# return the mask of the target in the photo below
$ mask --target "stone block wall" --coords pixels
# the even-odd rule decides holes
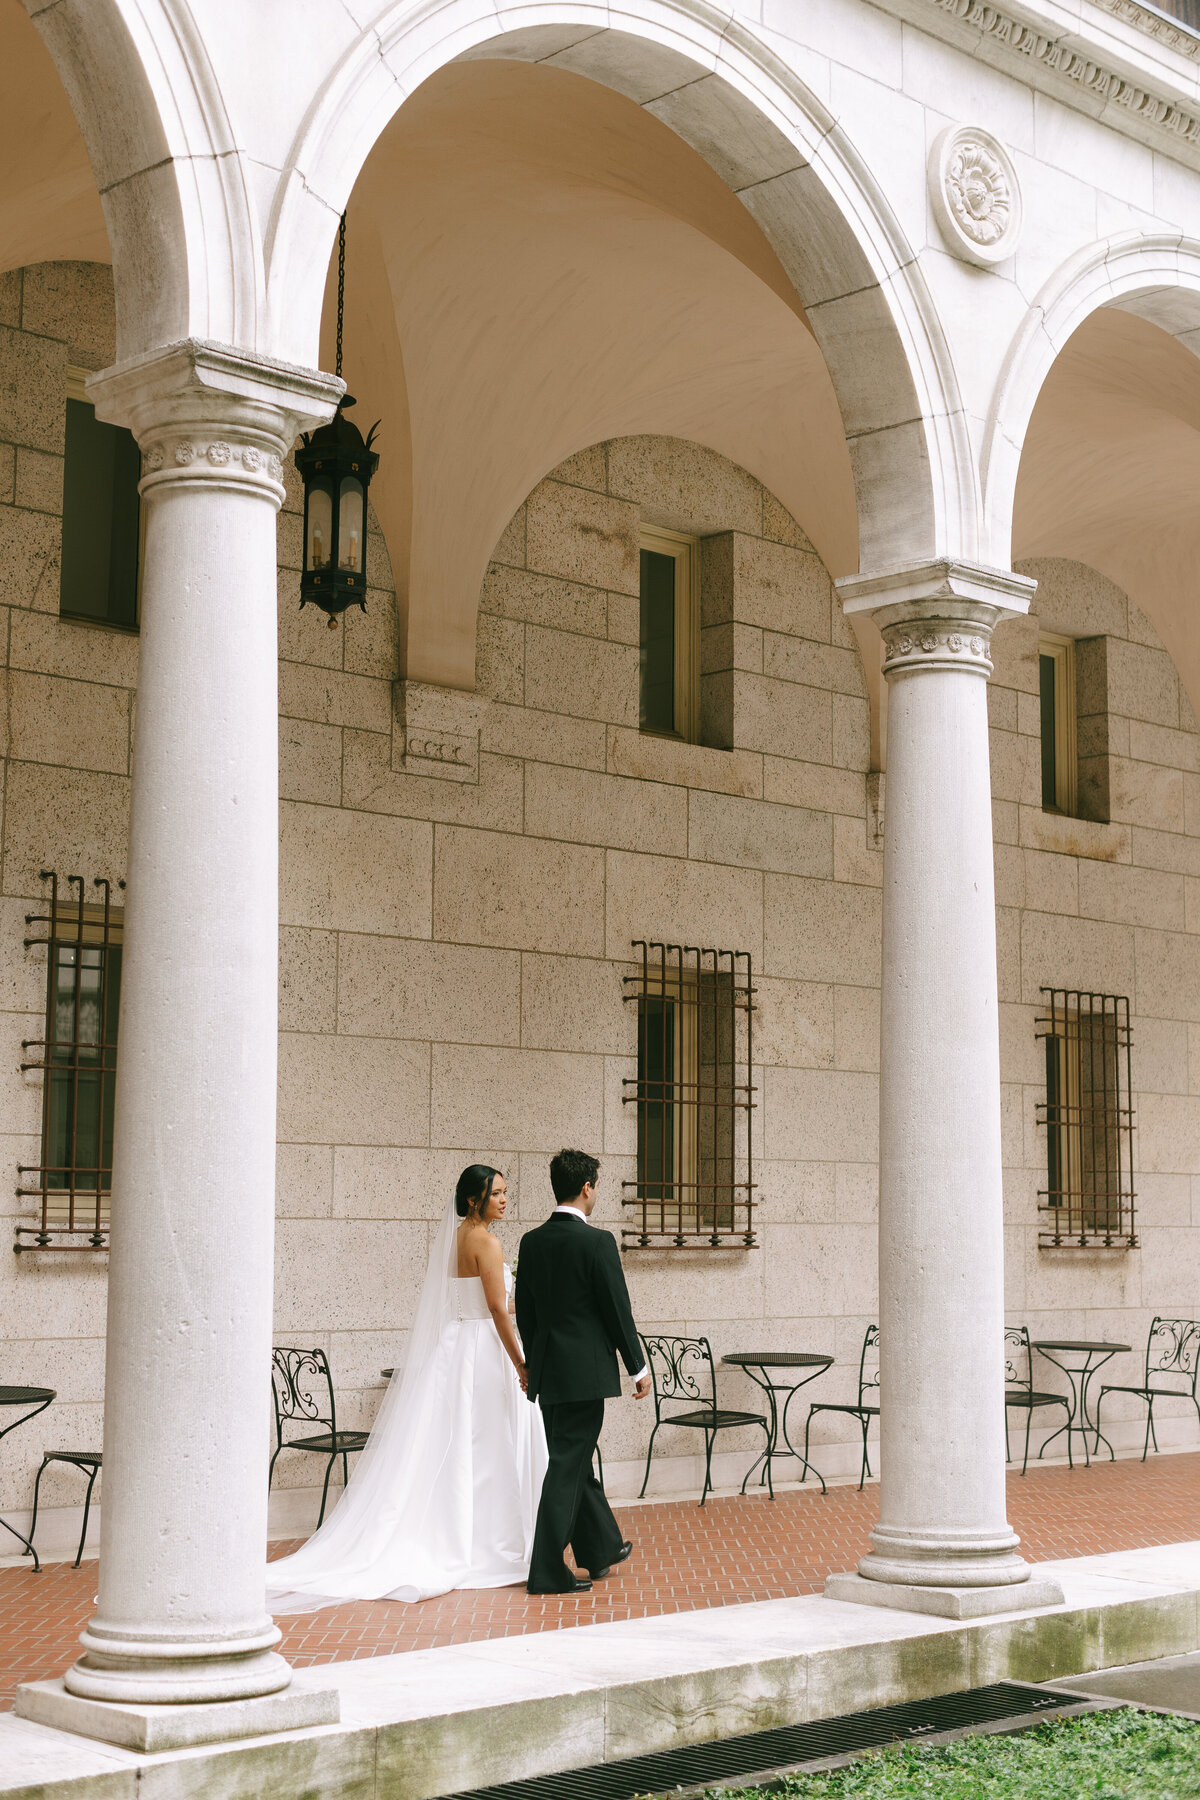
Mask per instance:
[[[1030,617],[1004,625],[994,638],[996,671],[990,690],[1001,1019],[1006,1217],[1006,1298],[1012,1319],[1028,1321],[1032,1334],[1101,1337],[1143,1350],[1153,1315],[1195,1317],[1200,1296],[1200,1019],[1200,887],[1200,742],[1196,717],[1169,655],[1146,618],[1109,580],[1079,563],[1047,558],[1017,565],[1039,583]],[[1036,1105],[1045,1099],[1045,1066],[1035,1027],[1043,985],[1111,992],[1130,1000],[1138,1250],[1038,1248],[1037,1191],[1046,1184],[1045,1130],[1036,1123]],[[1107,820],[1058,818],[1041,810],[1038,629],[1073,637],[1086,646],[1079,665],[1082,754],[1086,719],[1102,716],[1105,729],[1090,738]],[[1155,1408],[1159,1443],[1196,1441],[1196,1418],[1190,1404],[1171,1402]],[[1105,1420],[1124,1421],[1113,1438],[1139,1443],[1145,1408],[1119,1397],[1105,1404]],[[1135,1354],[1115,1359],[1099,1380],[1127,1383],[1140,1379]]]
[[[137,673],[137,637],[60,620],[58,614],[67,365],[98,369],[112,360],[115,325],[110,271],[93,264],[44,264],[0,276],[0,762],[2,818],[0,889],[0,1151],[0,1226],[8,1240],[0,1267],[0,1382],[53,1387],[58,1396],[51,1410],[7,1439],[0,1462],[0,1509],[28,1509],[37,1467],[45,1448],[100,1446],[102,1422],[107,1257],[90,1255],[13,1256],[11,1244],[19,1207],[17,1165],[40,1159],[41,1075],[21,1072],[23,1040],[42,1038],[45,1025],[45,951],[25,949],[26,917],[44,897],[41,868],[121,879],[125,871],[131,734]],[[42,1484],[49,1507],[81,1507],[83,1482],[57,1471]]]
[[[751,951],[758,990],[755,1139],[760,1249],[636,1251],[626,1261],[642,1327],[709,1334],[716,1352],[756,1346],[830,1350],[837,1363],[813,1397],[851,1397],[862,1330],[874,1314],[880,896],[879,780],[869,774],[870,721],[858,653],[812,545],[777,501],[743,470],[695,444],[643,436],[589,447],[542,481],[504,532],[482,585],[475,697],[405,684],[387,549],[372,532],[368,605],[335,630],[299,603],[300,495],[293,473],[280,523],[281,945],[277,1341],[325,1346],[336,1372],[344,1424],[371,1422],[384,1368],[400,1357],[433,1227],[465,1162],[496,1162],[511,1182],[506,1250],[549,1209],[548,1156],[565,1141],[595,1147],[604,1160],[601,1222],[618,1226],[620,1183],[634,1173],[634,1123],[621,1084],[635,1069],[636,1021],[622,994],[634,937]],[[1000,628],[991,690],[1010,1311],[1034,1330],[1142,1341],[1153,1312],[1193,1312],[1199,1269],[1191,1190],[1200,1164],[1200,1076],[1189,1063],[1200,1029],[1200,739],[1168,655],[1146,622],[1108,581],[1075,563],[1042,562],[1034,618]],[[41,870],[123,875],[137,638],[57,617],[65,365],[103,366],[113,354],[109,275],[88,265],[47,265],[0,281],[0,631],[4,737],[0,947],[3,1151],[0,1214],[14,1223],[17,1162],[35,1160],[41,1089],[19,1071],[21,1039],[42,1035],[44,967],[22,942]],[[1132,1000],[1142,1247],[1135,1252],[1039,1252],[1035,1190],[1044,1183],[1038,987],[1100,985]],[[0,1363],[6,1380],[55,1385],[56,1405],[0,1458],[0,1508],[23,1510],[43,1447],[100,1442],[106,1257],[86,1255],[0,1256]],[[725,749],[648,737],[638,731],[638,530],[643,521],[703,538],[705,672],[721,679]],[[1040,803],[1036,643],[1038,625],[1104,643],[1089,678],[1102,684],[1107,822],[1048,817]],[[603,1447],[614,1491],[636,1491],[650,1420],[628,1398],[611,1407]],[[309,1521],[315,1472],[299,1455],[281,1460],[275,1518],[280,1530]],[[698,1483],[695,1445],[679,1432],[660,1435],[653,1485],[665,1492]],[[851,1435],[832,1421],[818,1433],[820,1466],[835,1474],[858,1468]],[[750,1435],[723,1446],[719,1474],[738,1478],[755,1449]],[[67,1474],[46,1483],[51,1510],[78,1504]],[[727,1371],[721,1394],[732,1405],[757,1400],[746,1380]],[[1193,1443],[1198,1432],[1176,1407],[1165,1435]],[[1131,1417],[1114,1434],[1132,1444],[1141,1428]]]

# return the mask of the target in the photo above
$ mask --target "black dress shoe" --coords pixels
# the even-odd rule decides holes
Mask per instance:
[[[599,1569],[594,1569],[589,1571],[593,1581],[602,1579],[611,1573],[612,1567],[625,1561],[630,1557],[633,1546],[632,1541],[624,1541],[614,1556],[611,1563]]]
[[[576,1578],[568,1588],[544,1589],[535,1587],[527,1583],[527,1593],[534,1596],[570,1595],[590,1591],[592,1587],[592,1580],[583,1578]]]

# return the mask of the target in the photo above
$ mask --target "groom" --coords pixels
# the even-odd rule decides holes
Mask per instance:
[[[536,1522],[527,1588],[530,1594],[581,1593],[631,1554],[632,1544],[622,1537],[591,1463],[603,1423],[605,1398],[619,1396],[618,1351],[635,1383],[635,1398],[645,1398],[651,1384],[632,1314],[616,1241],[609,1232],[589,1226],[599,1171],[599,1161],[583,1151],[562,1150],[551,1160],[550,1175],[557,1206],[549,1219],[521,1239],[515,1293],[517,1325],[525,1351],[529,1399],[542,1405],[549,1456]],[[562,1554],[569,1542],[579,1567],[588,1569],[591,1579],[576,1578]]]

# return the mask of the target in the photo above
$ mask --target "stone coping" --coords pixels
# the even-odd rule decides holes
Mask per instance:
[[[966,1621],[940,1619],[807,1596],[475,1643],[308,1668],[296,1674],[296,1687],[339,1689],[341,1723],[253,1740],[145,1755],[97,1743],[5,1714],[0,1715],[0,1796],[14,1800],[260,1800],[261,1794],[309,1794],[330,1800],[420,1800],[466,1788],[954,1691],[1007,1678],[1042,1681],[1200,1650],[1200,1541],[1041,1564],[1037,1571],[1060,1580],[1066,1600],[1060,1608]]]

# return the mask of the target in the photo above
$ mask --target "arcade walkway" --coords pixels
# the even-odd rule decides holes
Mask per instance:
[[[855,1567],[877,1513],[878,1487],[870,1484],[861,1495],[852,1487],[783,1492],[773,1504],[761,1497],[711,1499],[703,1511],[690,1501],[619,1505],[618,1516],[637,1547],[630,1564],[580,1599],[531,1599],[520,1589],[452,1594],[417,1605],[357,1603],[283,1620],[283,1652],[294,1667],[388,1655],[398,1652],[817,1593],[827,1574]],[[1200,1539],[1200,1453],[1096,1464],[1089,1469],[1052,1466],[1008,1479],[1009,1517],[1031,1562],[1073,1558]],[[17,1681],[57,1676],[71,1661],[94,1604],[96,1563],[88,1560],[76,1572],[69,1563],[49,1565],[40,1576],[14,1566],[0,1567],[0,1706],[10,1705]],[[280,1542],[271,1554],[294,1547]]]

